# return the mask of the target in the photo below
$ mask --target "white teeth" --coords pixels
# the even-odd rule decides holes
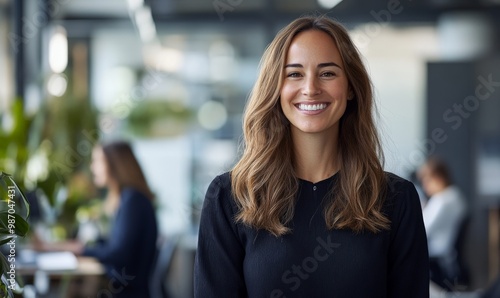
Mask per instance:
[[[312,104],[314,105],[306,104],[299,104],[299,109],[309,111],[315,111],[324,109],[328,106],[325,104]]]

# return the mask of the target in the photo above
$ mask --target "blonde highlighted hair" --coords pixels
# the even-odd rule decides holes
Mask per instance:
[[[389,228],[389,220],[381,211],[386,191],[386,180],[382,165],[383,157],[380,143],[372,115],[374,105],[371,82],[358,52],[344,27],[340,24],[324,16],[319,17],[304,17],[297,19],[281,30],[267,48],[261,60],[260,73],[248,100],[243,119],[244,147],[243,155],[231,171],[232,191],[239,210],[235,220],[258,229],[264,229],[277,236],[291,232],[287,225],[293,217],[296,197],[299,183],[294,171],[294,155],[289,122],[284,115],[280,103],[280,91],[284,78],[284,68],[288,50],[295,36],[301,32],[312,30],[318,30],[326,33],[334,40],[340,53],[350,88],[354,96],[348,103],[346,110],[340,121],[339,141],[340,167],[336,183],[324,208],[327,229],[350,229],[356,232],[368,231],[375,232]]]

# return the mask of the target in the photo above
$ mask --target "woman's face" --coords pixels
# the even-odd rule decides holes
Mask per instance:
[[[338,48],[332,38],[324,32],[316,30],[309,30],[298,34],[293,40],[288,51],[285,66],[285,78],[281,90],[280,103],[285,116],[290,121],[293,133],[330,133],[338,131],[339,121],[346,109],[348,94],[348,82]]]
[[[419,173],[419,177],[422,185],[422,188],[427,196],[430,197],[439,192],[442,188],[442,184],[440,179],[433,173],[431,168],[430,168],[426,165],[425,165],[420,169]]]
[[[93,175],[94,184],[98,187],[105,187],[109,185],[109,179],[110,179],[108,163],[107,163],[102,147],[96,146],[93,150],[92,154],[92,158],[90,168]]]

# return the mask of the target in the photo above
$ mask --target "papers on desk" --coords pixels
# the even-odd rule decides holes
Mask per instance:
[[[78,267],[78,261],[76,257],[73,253],[69,252],[45,252],[43,253],[39,253],[36,258],[36,262],[38,269],[43,270],[49,271],[54,270],[76,270]]]

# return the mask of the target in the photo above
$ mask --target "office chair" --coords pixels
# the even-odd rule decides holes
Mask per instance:
[[[157,254],[156,256],[154,265],[150,280],[150,293],[152,298],[167,298],[171,297],[171,296],[165,284],[166,279],[178,241],[178,236],[172,236],[167,238],[161,237],[158,242]]]

